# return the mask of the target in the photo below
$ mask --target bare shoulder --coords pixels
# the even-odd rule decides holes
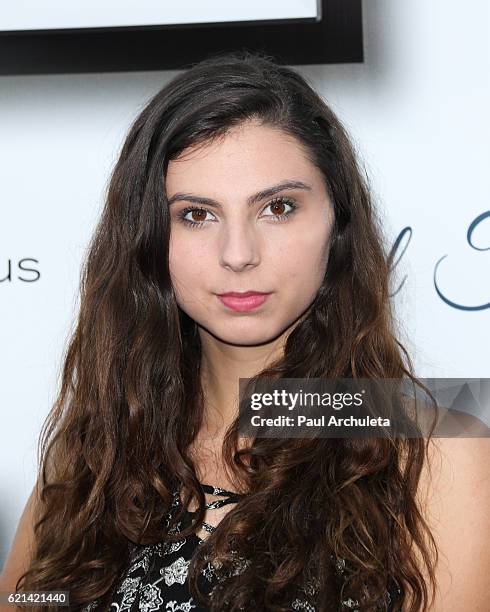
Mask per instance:
[[[14,591],[17,582],[20,577],[29,567],[35,551],[35,534],[34,527],[42,512],[41,491],[44,480],[41,475],[44,471],[47,484],[56,480],[57,476],[55,467],[57,462],[49,455],[44,457],[43,464],[44,468],[37,473],[37,478],[21,514],[10,549],[0,576],[0,591]],[[0,605],[0,612],[12,612],[12,605]]]
[[[27,568],[34,552],[34,526],[37,516],[38,489],[36,482],[27,500],[17,526],[10,549],[0,576],[0,591],[11,591],[15,590],[15,586],[18,579]]]
[[[421,474],[418,492],[418,501],[423,515],[433,534],[439,554],[439,560],[436,570],[437,592],[432,612],[457,612],[470,609],[474,612],[488,611],[488,599],[487,584],[490,573],[490,472],[490,438],[481,427],[481,422],[470,415],[460,415],[466,426],[470,427],[474,437],[434,437],[429,440],[426,462]],[[475,434],[481,431],[481,438]]]

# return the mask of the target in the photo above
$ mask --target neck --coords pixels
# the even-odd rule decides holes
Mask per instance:
[[[283,355],[285,339],[284,334],[270,343],[257,346],[240,346],[227,344],[210,335],[207,331],[200,329],[202,351],[201,372],[201,382],[204,394],[204,434],[210,436],[223,436],[226,430],[236,417],[238,413],[238,392],[239,378],[250,378],[269,366]]]

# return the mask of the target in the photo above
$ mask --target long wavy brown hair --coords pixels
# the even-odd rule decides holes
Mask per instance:
[[[131,125],[108,185],[104,208],[85,257],[81,273],[79,313],[66,346],[58,395],[42,428],[38,449],[40,501],[36,509],[35,550],[29,568],[17,581],[17,590],[69,590],[71,610],[98,599],[103,610],[129,563],[129,545],[155,543],[189,534],[204,519],[205,503],[189,448],[203,424],[203,394],[200,381],[201,347],[196,323],[177,306],[168,268],[170,221],[164,182],[168,162],[193,144],[204,143],[251,118],[289,133],[305,146],[312,162],[322,171],[335,215],[329,259],[323,282],[307,314],[289,334],[282,357],[256,377],[408,378],[417,383],[409,355],[399,340],[390,300],[391,257],[374,206],[368,179],[345,127],[302,75],[262,53],[241,52],[215,55],[178,74],[153,97]],[[402,437],[277,439],[258,438],[239,449],[236,420],[225,436],[223,451],[228,471],[247,492],[198,549],[188,570],[193,593],[214,611],[261,610],[286,611],[306,578],[316,580],[315,604],[318,610],[337,611],[348,597],[358,602],[358,610],[386,609],[385,592],[390,581],[400,589],[394,609],[415,612],[429,609],[429,583],[434,590],[437,549],[416,499],[422,468],[428,456],[428,439]],[[199,503],[195,524],[176,537],[164,526],[176,485],[184,485]],[[209,557],[220,561],[224,577],[211,598],[198,591],[198,572]],[[235,552],[251,561],[242,573],[232,572]],[[346,567],[340,579],[335,566],[340,558]]]

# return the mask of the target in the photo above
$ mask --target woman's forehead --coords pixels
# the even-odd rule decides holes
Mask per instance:
[[[195,149],[189,148],[175,159],[169,161],[166,177],[166,186],[169,197],[176,191],[198,189],[215,189],[223,187],[243,188],[247,193],[259,185],[269,186],[291,178],[310,183],[316,183],[319,188],[324,179],[319,169],[311,163],[301,143],[285,132],[269,126],[252,125],[230,132],[219,138],[208,143],[201,143]]]

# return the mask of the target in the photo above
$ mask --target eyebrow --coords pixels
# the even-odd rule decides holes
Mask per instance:
[[[251,206],[264,199],[272,196],[282,191],[295,189],[312,190],[312,186],[309,184],[299,180],[288,180],[264,189],[250,196],[247,200],[247,206]],[[183,200],[208,206],[218,208],[222,207],[220,203],[210,198],[195,195],[188,193],[175,193],[168,201],[169,206],[174,202]]]

